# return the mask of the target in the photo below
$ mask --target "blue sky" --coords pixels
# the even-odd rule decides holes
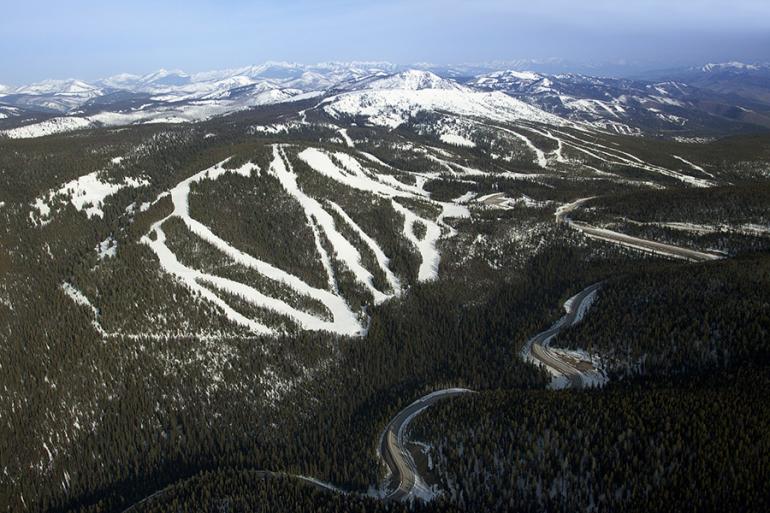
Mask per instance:
[[[386,1],[319,0],[249,1],[243,0],[133,1],[56,0],[4,1],[0,8],[0,83],[19,84],[41,79],[75,77],[89,80],[121,72],[146,73],[162,67],[197,71],[259,63],[268,60],[284,60],[308,63],[330,60],[387,60],[398,63],[423,62],[448,63],[497,60],[559,58],[574,62],[597,63],[624,61],[649,69],[727,60],[770,61],[770,3],[766,0],[529,0],[523,3],[515,0],[400,0]]]

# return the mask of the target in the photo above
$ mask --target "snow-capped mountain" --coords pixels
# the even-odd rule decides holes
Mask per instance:
[[[20,109],[10,106],[0,104],[0,119],[6,119],[18,116],[20,113]]]
[[[389,74],[380,72],[362,79],[350,81],[342,84],[339,89],[352,91],[355,90],[389,90],[418,91],[428,89],[452,91],[459,91],[467,89],[453,80],[442,78],[432,72],[413,69],[393,74]]]
[[[641,77],[650,80],[659,80],[663,79],[680,81],[697,88],[761,104],[757,105],[750,104],[741,106],[753,110],[761,110],[770,104],[770,63],[746,63],[735,61],[717,63],[711,63],[701,66],[655,72]]]
[[[477,89],[492,91],[501,91],[557,115],[603,128],[626,134],[638,134],[644,131],[667,131],[703,129],[730,120],[740,122],[748,121],[742,111],[728,112],[721,106],[736,106],[736,101],[676,80],[650,82],[634,80],[592,77],[576,74],[545,75],[531,72],[501,71],[478,76],[469,81],[468,85]],[[754,117],[751,122],[763,125],[770,121],[761,114]]]
[[[510,121],[522,119],[563,125],[564,120],[500,92],[481,92],[426,71],[409,70],[404,72],[384,76],[380,75],[342,87],[339,94],[328,97],[323,104],[324,111],[333,117],[363,118],[370,124],[392,128],[402,125],[421,112],[447,112],[452,114],[498,121]]]
[[[70,96],[79,97],[83,96],[92,97],[100,94],[101,90],[97,87],[76,79],[70,79],[66,80],[47,80],[17,88],[14,92],[17,94],[39,95],[52,94],[63,96]]]
[[[379,126],[397,127],[425,110],[502,121],[525,119],[550,123],[577,122],[623,134],[658,133],[722,129],[725,122],[735,130],[757,125],[770,126],[770,66],[738,63],[710,64],[684,72],[676,79],[639,80],[600,78],[572,73],[550,74],[516,69],[494,70],[467,77],[473,66],[443,67],[423,63],[411,69],[383,62],[322,63],[311,65],[269,61],[261,65],[189,74],[180,70],[160,70],[144,75],[120,74],[90,83],[77,80],[48,80],[14,89],[1,87],[5,134],[12,136],[53,133],[77,128],[153,122],[194,122],[258,106],[317,97],[327,116],[360,119]],[[34,121],[41,129],[9,130]],[[33,115],[15,117],[12,108],[21,109]]]
[[[705,73],[709,73],[719,71],[731,71],[735,72],[756,71],[763,69],[763,68],[770,69],[770,64],[751,64],[735,61],[729,61],[731,62],[717,63],[709,63],[701,67],[700,70]]]
[[[36,108],[49,111],[67,112],[83,104],[93,98],[103,95],[105,90],[77,79],[68,79],[66,80],[47,80],[13,89],[4,96],[4,102],[32,109]]]

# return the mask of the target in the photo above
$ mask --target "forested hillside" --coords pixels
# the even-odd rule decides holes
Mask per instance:
[[[770,354],[770,254],[748,254],[728,261],[695,265],[663,266],[609,280],[602,288],[590,314],[584,322],[556,339],[555,344],[601,354],[607,371],[618,377],[641,375],[670,375],[699,373],[767,361]]]
[[[742,511],[763,511],[767,503],[766,412],[769,266],[766,251],[768,136],[746,136],[698,144],[617,135],[559,119],[499,96],[448,88],[472,103],[412,111],[412,96],[391,106],[370,89],[320,103],[314,99],[263,107],[189,124],[156,124],[82,130],[44,137],[0,141],[0,511],[27,513],[154,511],[636,511],[717,510],[727,502]],[[479,392],[423,410],[406,436],[430,443],[433,501],[387,501],[386,464],[378,451],[384,428],[395,415],[423,395],[452,386]],[[597,281],[603,284],[580,323],[556,336],[553,345],[576,349],[612,379],[602,390],[548,391],[554,372],[520,357],[527,341],[560,318],[564,301]],[[639,225],[638,237],[712,250],[729,259],[695,264],[668,253],[574,230],[560,211],[585,198],[568,216],[579,222],[621,230]],[[668,236],[672,223],[720,225],[707,244]],[[351,115],[351,101],[371,102],[372,115]],[[297,476],[320,480],[351,493],[339,494]],[[496,97],[505,116],[489,111]],[[663,232],[642,223],[669,223]]]
[[[486,392],[444,403],[417,419],[412,437],[429,444],[434,469],[449,502],[461,505],[466,511],[688,511],[765,511],[770,503],[766,485],[770,476],[768,416],[764,395],[768,382],[768,367],[767,363],[716,373],[707,377],[625,383],[591,391]]]

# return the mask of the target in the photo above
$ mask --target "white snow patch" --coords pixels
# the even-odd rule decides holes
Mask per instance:
[[[439,111],[448,112],[458,115],[483,118],[501,122],[509,122],[521,119],[559,125],[567,124],[566,120],[525,103],[500,92],[477,92],[459,85],[456,89],[390,89],[354,91],[325,99],[321,104],[326,112],[333,117],[364,116],[372,124],[393,129],[407,122],[420,112],[427,111],[435,112]]]
[[[474,147],[477,145],[473,141],[460,135],[456,134],[449,133],[445,133],[440,135],[440,140],[445,143],[457,146],[468,147]]]
[[[117,241],[111,236],[110,236],[96,246],[96,251],[98,255],[99,260],[103,260],[106,258],[111,258],[116,256],[117,252]]]
[[[353,141],[350,137],[347,132],[347,129],[341,129],[338,131],[348,147],[352,148],[356,147]]]
[[[93,127],[94,125],[89,119],[78,117],[56,117],[41,122],[2,131],[1,133],[12,139],[35,138],[59,133],[66,132]]]
[[[715,176],[712,174],[707,172],[704,168],[693,163],[681,157],[676,155],[672,155],[672,157],[678,160],[679,160],[689,166],[693,169],[697,171],[699,171],[713,178]]]
[[[100,172],[93,172],[66,183],[57,190],[49,191],[46,196],[36,198],[33,207],[37,209],[41,216],[49,216],[51,211],[50,205],[57,196],[68,196],[71,204],[79,211],[85,211],[89,219],[95,216],[103,217],[102,207],[104,200],[124,187],[136,188],[150,184],[147,180],[127,177],[121,183],[111,183],[100,180],[98,176]]]

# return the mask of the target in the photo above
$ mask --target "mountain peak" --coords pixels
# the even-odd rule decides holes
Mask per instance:
[[[190,75],[181,70],[167,70],[163,68],[155,72],[141,77],[140,81],[145,84],[165,86],[175,86],[184,85],[190,83],[191,79]]]
[[[403,90],[414,91],[428,89],[451,90],[462,90],[464,87],[451,80],[444,79],[429,71],[410,69],[405,71],[393,74],[386,74],[382,73],[371,77],[366,78],[354,84],[352,89],[385,90]]]
[[[70,95],[74,94],[83,95],[98,94],[99,88],[77,79],[49,79],[25,86],[23,86],[15,90],[16,93],[37,95],[44,94],[55,94]]]
[[[708,72],[730,70],[739,71],[752,71],[760,69],[761,66],[754,64],[749,64],[737,61],[729,61],[731,62],[715,63],[708,63],[701,68],[701,71]]]

